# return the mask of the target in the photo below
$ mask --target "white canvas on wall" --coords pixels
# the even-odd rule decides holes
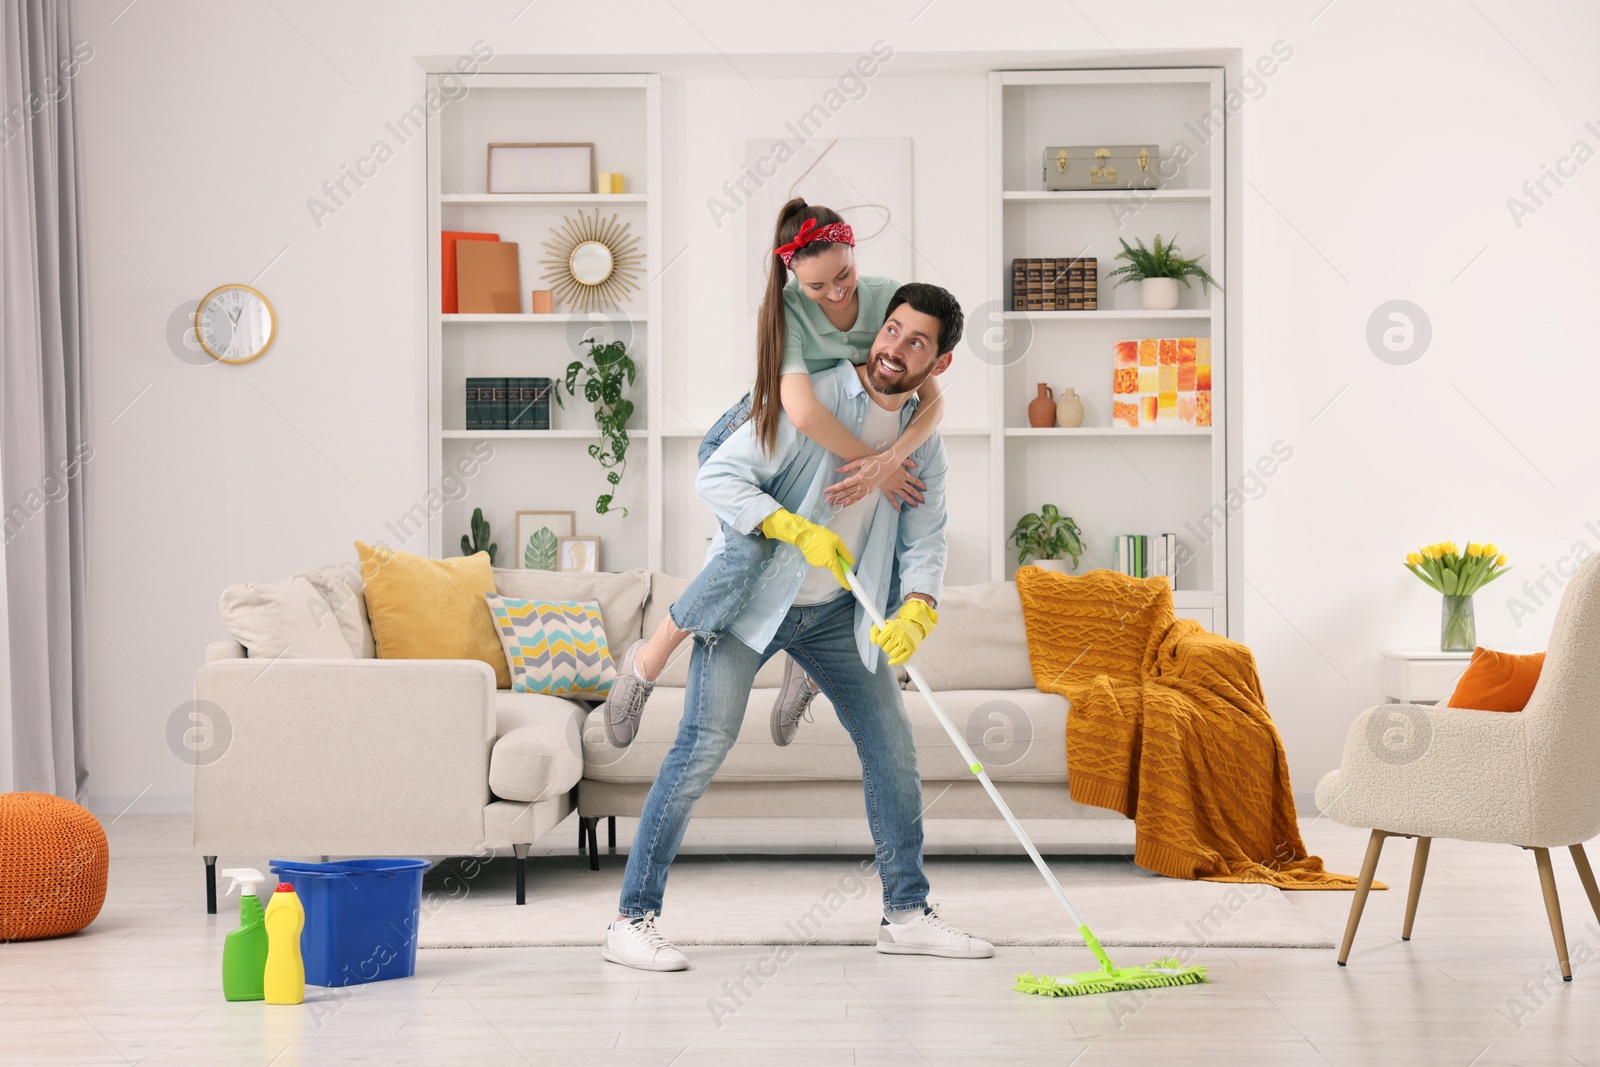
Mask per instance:
[[[860,274],[886,276],[904,282],[912,280],[913,257],[911,215],[911,138],[814,138],[804,142],[792,139],[746,141],[744,162],[751,177],[746,187],[754,187],[755,178],[769,174],[741,210],[745,223],[747,256],[743,269],[750,272],[745,289],[749,295],[747,333],[753,354],[756,317],[766,282],[768,260],[773,259],[772,238],[779,209],[794,196],[804,197],[808,203],[833,208],[851,225],[856,241],[857,266]]]

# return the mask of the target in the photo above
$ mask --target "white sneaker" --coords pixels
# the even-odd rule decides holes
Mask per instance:
[[[655,927],[655,912],[651,912],[619,929],[615,924],[608,926],[603,943],[602,955],[605,960],[637,969],[653,971],[675,971],[688,969],[688,958],[671,944]]]
[[[928,907],[924,914],[906,923],[893,923],[884,918],[879,928],[877,948],[879,952],[891,954],[915,954],[957,958],[988,958],[993,956],[994,948],[990,943],[961,931],[939,917],[933,907]]]

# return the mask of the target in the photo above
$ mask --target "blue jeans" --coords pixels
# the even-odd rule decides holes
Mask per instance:
[[[646,799],[627,864],[619,910],[626,917],[661,911],[668,871],[684,838],[693,806],[703,794],[739,733],[756,672],[767,659],[784,649],[817,681],[853,740],[861,762],[866,811],[873,836],[885,912],[925,908],[929,885],[923,870],[922,788],[911,729],[893,670],[881,658],[878,672],[868,672],[855,645],[853,596],[842,594],[820,605],[790,608],[768,647],[759,654],[734,637],[712,643],[696,636],[690,664],[684,711],[678,735]]]
[[[701,571],[669,609],[669,615],[679,629],[702,635],[720,635],[744,607],[749,591],[760,578],[761,571],[771,554],[771,543],[763,535],[734,530],[722,522],[723,547],[720,553],[708,561]],[[704,438],[697,453],[701,467],[728,436],[748,419],[751,408],[751,394],[747,394],[722,415]]]

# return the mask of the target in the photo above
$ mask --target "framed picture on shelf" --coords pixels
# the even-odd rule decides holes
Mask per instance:
[[[558,567],[560,540],[573,536],[575,525],[575,511],[518,510],[515,516],[516,540],[515,567],[555,571]]]
[[[487,174],[487,192],[492,193],[596,193],[593,143],[490,143],[488,147]]]
[[[559,538],[559,571],[595,572],[599,570],[600,538],[596,536],[568,536]]]

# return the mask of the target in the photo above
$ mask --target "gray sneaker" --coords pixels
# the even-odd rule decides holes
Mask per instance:
[[[653,691],[655,683],[641,678],[634,671],[635,654],[646,642],[639,638],[631,644],[626,651],[606,700],[602,707],[607,738],[613,746],[621,748],[630,745],[636,734],[644,706]]]
[[[788,657],[783,682],[772,709],[770,723],[772,739],[775,745],[782,747],[791,743],[797,733],[801,720],[814,721],[810,713],[810,705],[820,691],[805,672],[792,657]]]

